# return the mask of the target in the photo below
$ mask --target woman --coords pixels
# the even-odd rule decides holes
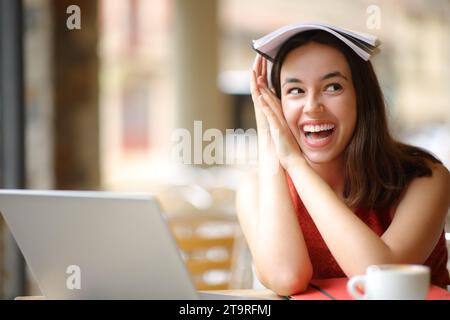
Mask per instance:
[[[258,55],[254,63],[251,87],[258,129],[259,155],[259,169],[245,178],[238,191],[237,202],[239,220],[252,254],[257,276],[264,285],[282,296],[304,291],[312,278],[350,277],[357,274],[364,274],[367,266],[374,264],[425,264],[431,267],[432,283],[441,286],[450,284],[448,272],[446,268],[447,252],[443,229],[450,201],[450,174],[442,163],[424,150],[395,141],[389,134],[382,94],[371,63],[362,59],[349,47],[329,33],[317,29],[297,34],[285,42],[277,53],[270,77],[273,88],[269,88],[266,80],[267,68],[266,60]]]

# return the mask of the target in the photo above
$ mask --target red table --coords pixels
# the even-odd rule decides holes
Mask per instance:
[[[291,296],[290,298],[294,300],[353,300],[353,297],[349,295],[348,291],[346,286],[349,278],[334,278],[332,279],[318,279],[312,280],[307,290],[303,293]],[[427,300],[450,300],[450,292],[439,287],[432,285],[427,296]]]

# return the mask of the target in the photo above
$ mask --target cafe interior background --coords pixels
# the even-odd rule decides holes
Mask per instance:
[[[251,258],[237,223],[234,201],[235,191],[242,174],[254,166],[252,130],[255,126],[249,89],[249,73],[255,54],[251,49],[251,41],[285,24],[302,21],[322,21],[377,35],[382,41],[382,53],[372,59],[385,95],[391,127],[397,138],[430,150],[450,168],[450,3],[446,0],[350,1],[252,0],[23,0],[22,5],[20,41],[23,45],[23,58],[13,62],[23,69],[23,117],[18,126],[23,137],[23,167],[10,169],[6,160],[0,168],[1,176],[13,169],[22,177],[15,185],[2,178],[1,188],[17,187],[37,189],[102,190],[121,192],[146,192],[155,194],[169,218],[186,215],[206,217],[206,224],[190,232],[205,237],[233,237],[230,251],[211,249],[200,256],[215,262],[216,270],[206,270],[200,282],[214,288],[252,288],[258,285],[252,270]],[[20,294],[40,294],[5,225],[0,223],[0,297],[10,298]],[[173,158],[179,135],[187,132],[193,147],[196,143],[204,151],[211,142],[203,134],[209,131],[226,141],[238,141],[243,135],[245,143],[216,149],[212,162],[202,158],[180,163]],[[74,12],[67,9],[72,5],[79,6],[80,29],[68,20]],[[12,154],[5,144],[1,144],[2,155]],[[225,257],[229,263],[219,263]],[[2,75],[3,82],[10,76]]]

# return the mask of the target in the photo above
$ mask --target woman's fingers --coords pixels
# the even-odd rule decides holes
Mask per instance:
[[[255,72],[256,71],[252,70],[250,82],[250,88],[253,101],[256,102],[255,98],[259,95],[256,95],[258,89],[257,86],[257,81],[256,77]]]
[[[267,75],[267,60],[263,57],[261,55],[261,61],[260,63],[261,67],[261,71],[258,77],[259,80],[259,78],[261,79],[260,84],[263,85],[268,86]]]
[[[251,80],[251,94],[254,106],[255,116],[257,126],[258,130],[263,129],[268,127],[268,124],[266,119],[261,109],[262,109],[261,104],[261,100],[260,100],[262,96],[259,88],[256,82],[256,75],[255,71],[252,71]]]
[[[257,78],[260,74],[261,76],[262,68],[262,59],[261,55],[257,54],[255,61],[253,70],[255,71]]]
[[[255,71],[257,70],[258,61],[259,57],[258,53],[255,57],[252,69]]]
[[[250,86],[251,84],[251,90],[252,98],[255,103],[257,102],[257,98],[260,94],[258,86],[258,78],[260,74],[261,70],[261,55],[257,54],[254,61],[252,72]]]
[[[262,110],[268,121],[270,120],[269,124],[273,127],[279,129],[284,126],[285,121],[284,117],[281,113],[280,115],[279,109],[275,106],[274,107],[273,102],[267,99],[267,94],[262,90],[261,94],[259,97],[260,105]]]
[[[293,138],[292,133],[288,127],[284,118],[280,118],[276,113],[273,108],[268,105],[264,99],[264,95],[262,95],[261,100],[262,101],[261,105],[263,105],[262,109],[268,123],[273,145],[275,146],[275,149],[281,164],[286,168],[289,164],[289,159],[295,152],[299,150],[298,146]]]
[[[255,71],[252,72],[251,83],[251,93],[252,99],[256,108],[258,108],[259,100],[260,95],[261,97],[261,92],[260,88],[257,83],[257,78],[255,72]]]
[[[265,116],[268,124],[272,142],[275,147],[277,154],[281,154],[279,152],[280,139],[282,139],[282,135],[281,130],[283,130],[282,123],[281,123],[279,118],[269,106],[263,102],[260,104],[263,106],[262,109]],[[264,101],[264,97],[261,97],[261,100]]]
[[[256,65],[258,56],[256,54],[252,68],[252,70],[255,70],[256,69]]]
[[[262,111],[261,92],[261,87],[258,83],[260,77],[261,79],[262,65],[262,59],[261,55],[257,54],[254,62],[252,71],[251,75],[250,84],[251,94],[254,106],[255,112],[256,123],[259,131],[261,129],[268,128],[267,118],[264,115]]]
[[[277,128],[278,127],[278,123],[277,118],[274,114],[272,109],[265,100],[263,95],[262,95],[259,97],[261,108],[266,118],[270,125],[271,129]]]
[[[260,96],[264,96],[266,102],[280,120],[284,119],[284,117],[281,109],[281,105],[279,99],[274,95],[272,91],[268,89],[267,82],[267,60],[260,55],[256,57],[254,66],[257,69],[252,72],[252,84],[251,88],[252,98],[256,106],[257,105],[256,101],[258,101],[261,108],[261,103]]]
[[[261,58],[262,60],[262,70],[261,75],[263,80],[266,85],[267,83],[267,60],[265,58]]]
[[[252,75],[251,78],[251,89],[252,97],[254,102],[256,101],[255,97],[255,93],[256,94],[258,98],[260,94],[261,96],[261,87],[267,86],[267,64],[266,59],[261,56],[262,55],[257,54],[257,55],[254,62]]]
[[[261,94],[264,98],[264,99],[275,114],[280,120],[284,119],[284,116],[282,111],[281,108],[280,100],[266,87],[262,87],[260,90]]]

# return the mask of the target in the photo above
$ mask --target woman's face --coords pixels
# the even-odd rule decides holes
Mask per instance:
[[[281,100],[283,112],[288,124],[300,147],[305,157],[310,161],[317,164],[331,162],[342,155],[352,136],[356,122],[356,97],[350,69],[344,55],[333,47],[312,42],[288,52],[281,68],[280,78],[281,84]]]

